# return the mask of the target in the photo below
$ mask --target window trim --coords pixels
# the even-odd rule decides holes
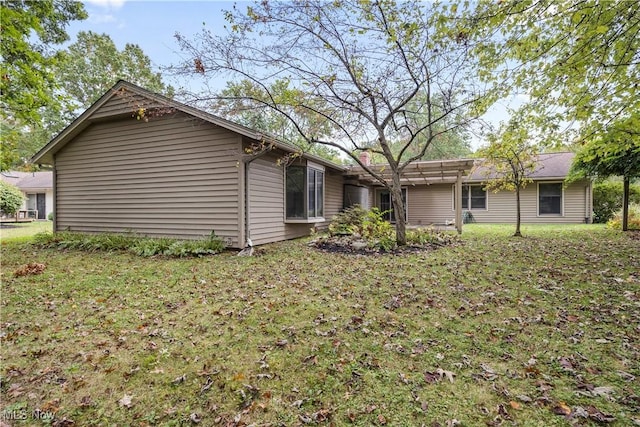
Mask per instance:
[[[468,202],[468,208],[461,207],[463,211],[489,211],[489,191],[486,190],[484,184],[463,183],[461,187],[469,187],[467,204]],[[470,187],[480,187],[483,189],[485,196],[485,208],[471,208],[471,191]],[[452,189],[451,210],[455,211],[456,194],[455,193],[455,184],[453,184]]]
[[[564,208],[565,200],[565,187],[563,181],[538,181],[536,187],[536,209],[537,217],[565,217],[565,206]],[[540,213],[540,184],[560,184],[561,191],[560,198],[560,213]]]
[[[326,196],[325,192],[326,186],[326,171],[324,166],[312,162],[308,162],[305,164],[292,165],[284,168],[284,223],[299,224],[311,224],[325,221],[324,214],[326,208],[325,204]],[[303,202],[304,216],[299,218],[293,217],[287,217],[287,173],[290,166],[299,167],[304,170],[303,196]],[[322,173],[322,192],[321,196],[322,200],[322,216],[317,216],[309,217],[309,174],[310,170]],[[314,194],[316,194],[316,203],[318,199],[318,186],[316,182],[314,189]],[[316,212],[317,210],[317,202],[316,204]]]

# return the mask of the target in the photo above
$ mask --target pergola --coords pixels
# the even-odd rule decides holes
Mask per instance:
[[[401,177],[401,183],[408,185],[424,185],[448,183],[455,183],[455,225],[458,233],[462,233],[462,181],[464,176],[469,175],[474,165],[474,159],[463,159],[457,160],[417,161],[411,163],[405,167]],[[345,177],[354,179],[363,184],[377,186],[382,184],[364,170],[361,166],[357,166],[353,166],[346,172]],[[379,164],[368,165],[371,170],[380,175],[389,183],[391,180],[391,171],[389,165]]]

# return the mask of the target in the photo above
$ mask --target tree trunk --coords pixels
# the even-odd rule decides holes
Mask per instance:
[[[623,209],[622,230],[627,232],[628,228],[629,204],[630,180],[629,176],[624,176],[623,193]]]
[[[521,188],[517,187],[515,193],[516,191],[516,209],[517,213],[516,224],[516,231],[515,229],[514,237],[522,237],[521,230],[520,231],[521,219],[521,214],[520,193],[520,189]]]
[[[394,215],[396,223],[395,225],[396,235],[396,243],[400,246],[406,246],[406,215],[402,195],[402,189],[399,177],[395,176],[393,180],[390,190],[392,201]]]

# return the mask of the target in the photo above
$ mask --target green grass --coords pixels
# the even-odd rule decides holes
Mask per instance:
[[[614,425],[625,426],[640,422],[640,240],[600,226],[523,227],[524,238],[511,238],[512,226],[466,225],[463,245],[420,254],[367,257],[320,253],[302,240],[262,246],[257,257],[242,258],[230,253],[195,259],[148,259],[125,253],[90,253],[42,249],[17,241],[2,245],[1,360],[1,410],[53,410],[57,420],[73,420],[78,425],[182,425],[201,418],[201,425],[431,425],[458,422],[462,425],[517,425],[530,426],[595,425],[598,412],[615,417]],[[15,277],[12,272],[30,261],[47,265],[43,275]],[[573,418],[557,415],[565,406],[572,410]]]
[[[0,240],[3,244],[7,243],[28,242],[35,234],[43,232],[52,232],[52,221],[35,221],[28,223],[3,223],[0,227]]]

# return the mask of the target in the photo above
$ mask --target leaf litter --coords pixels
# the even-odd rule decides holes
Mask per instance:
[[[2,299],[2,388],[9,405],[25,400],[35,407],[58,398],[56,420],[82,425],[104,413],[119,424],[167,424],[187,421],[204,425],[298,424],[415,425],[502,425],[534,419],[540,423],[575,422],[632,424],[639,405],[635,384],[640,358],[638,346],[640,317],[639,242],[598,229],[556,237],[542,233],[520,240],[485,234],[464,236],[465,244],[433,251],[386,257],[355,257],[316,251],[297,241],[263,247],[261,257],[236,259],[225,255],[206,260],[134,260],[126,254],[111,254],[105,260],[92,254],[27,249],[47,265],[46,274],[10,278]],[[25,264],[20,245],[2,257],[10,271]]]

